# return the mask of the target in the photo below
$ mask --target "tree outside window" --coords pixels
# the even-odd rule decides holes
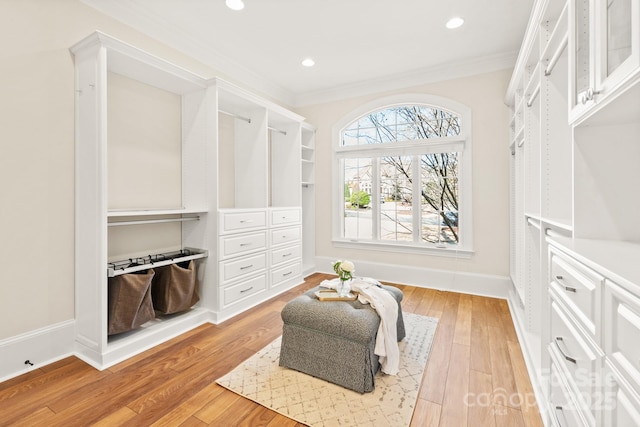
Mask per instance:
[[[392,105],[366,114],[346,125],[340,133],[336,156],[340,169],[340,188],[344,190],[344,199],[341,205],[341,238],[361,242],[366,241],[439,248],[457,247],[461,240],[464,211],[461,197],[460,179],[466,140],[462,116],[445,108],[426,104]]]

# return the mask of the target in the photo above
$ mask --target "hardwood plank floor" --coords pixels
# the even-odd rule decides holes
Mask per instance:
[[[280,335],[282,330],[280,311],[287,302],[330,276],[315,273],[303,284],[255,308],[219,325],[203,325],[101,372],[72,356],[0,384],[0,426],[208,426],[284,426],[299,427],[298,423],[218,386],[216,380]],[[396,285],[404,291],[403,311],[440,318],[429,361],[423,379],[411,426],[542,426],[541,420],[506,301],[457,293]]]

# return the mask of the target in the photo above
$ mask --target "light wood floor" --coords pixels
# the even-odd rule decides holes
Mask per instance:
[[[73,356],[0,384],[0,425],[49,426],[145,426],[154,425],[177,426],[297,426],[301,425],[214,384],[217,379],[280,335],[282,326],[280,311],[287,302],[329,276],[315,273],[304,284],[220,325],[204,325],[102,372],[98,371]],[[403,311],[440,318],[411,426],[542,426],[541,421],[507,304],[502,300],[420,288],[397,286],[404,291]]]

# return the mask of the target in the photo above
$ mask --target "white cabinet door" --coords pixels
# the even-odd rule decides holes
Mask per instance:
[[[236,232],[251,231],[251,230],[265,228],[267,225],[267,215],[266,210],[245,211],[237,210],[232,210],[230,211],[219,211],[219,217],[220,225],[219,229],[221,234]]]
[[[569,44],[570,72],[570,121],[575,121],[597,104],[602,102],[640,72],[640,0],[570,0]]]
[[[613,366],[624,375],[636,392],[640,394],[640,298],[607,279],[605,280],[604,319],[603,335],[604,349]]]
[[[640,66],[640,0],[599,0],[597,10],[600,35],[597,46],[597,66],[596,70],[597,88],[601,95],[606,95],[619,85]]]

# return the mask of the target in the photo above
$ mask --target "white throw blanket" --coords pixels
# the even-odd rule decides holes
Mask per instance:
[[[399,370],[399,350],[397,340],[397,330],[398,304],[393,295],[383,288],[377,280],[370,278],[352,278],[351,287],[353,291],[358,292],[358,300],[364,304],[368,303],[376,310],[380,318],[380,323],[377,334],[374,352],[379,356],[379,361],[383,372],[389,375],[396,375]],[[339,279],[324,280],[320,286],[335,289]]]

